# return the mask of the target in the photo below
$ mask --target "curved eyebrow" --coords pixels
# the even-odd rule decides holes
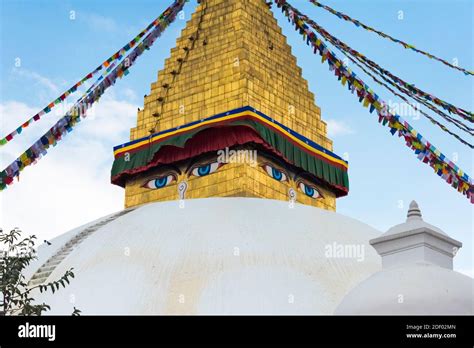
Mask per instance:
[[[141,181],[143,182],[141,186],[143,188],[150,189],[152,189],[147,187],[148,183],[158,178],[168,177],[169,176],[173,176],[174,180],[175,181],[176,181],[179,174],[175,173],[177,172],[169,171],[167,171],[162,174],[154,176],[151,177],[151,179],[149,178]]]
[[[160,165],[154,168],[154,172],[160,172],[158,173],[149,174],[145,177],[149,178],[150,177],[161,177],[165,175],[172,174],[181,175],[182,171],[177,166],[169,164],[163,164],[165,165]]]
[[[309,186],[311,186],[318,191],[321,197],[325,199],[325,195],[323,193],[319,183],[314,180],[308,178],[304,172],[299,172],[294,175],[294,181],[297,185],[302,182],[309,184]]]
[[[271,165],[276,167],[287,175],[288,178],[294,180],[295,174],[295,173],[286,163],[276,156],[273,156],[275,155],[260,151],[258,153],[258,161],[262,163],[263,164],[271,164]]]
[[[194,158],[188,163],[187,168],[184,172],[188,175],[192,170],[201,165],[206,165],[214,162],[218,157],[217,152],[216,152],[215,156],[211,156],[208,154],[207,156],[198,158]]]
[[[301,171],[294,173],[294,178],[293,178],[295,182],[304,181],[305,181],[312,185],[319,185],[319,183],[307,175],[306,172],[302,171]]]
[[[307,172],[301,169],[295,170],[293,178],[295,182],[299,181],[304,180],[308,182],[316,185],[317,183],[311,176],[307,174]]]
[[[268,158],[263,158],[265,159],[261,161],[261,163],[260,167],[262,167],[265,165],[269,165],[276,168],[277,169],[285,174],[288,179],[293,179],[293,175],[290,175],[290,172],[287,168],[276,162],[275,162]]]

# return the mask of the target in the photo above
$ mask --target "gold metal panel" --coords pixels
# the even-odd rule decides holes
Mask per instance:
[[[131,129],[130,139],[133,140],[150,135],[150,131],[158,132],[244,106],[250,105],[332,151],[332,142],[326,135],[326,125],[321,119],[321,110],[315,105],[314,95],[309,91],[307,82],[303,77],[285,37],[272,14],[263,0],[204,0],[198,7],[182,32],[158,76],[157,82],[152,83],[150,93],[145,99],[144,110],[138,112],[136,128]],[[247,165],[229,165],[205,180],[189,181],[188,198],[234,196],[249,196],[287,200],[287,192],[258,170]],[[126,186],[126,207],[154,201],[176,199],[176,190],[170,187],[144,194],[132,179]],[[325,200],[314,202],[303,197],[301,203],[313,205],[332,210],[336,209],[334,193],[324,191]]]

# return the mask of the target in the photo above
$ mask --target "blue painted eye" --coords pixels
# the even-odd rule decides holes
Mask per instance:
[[[286,174],[279,170],[269,165],[264,165],[263,167],[269,176],[278,181],[282,182],[287,181],[287,177]]]
[[[272,174],[273,178],[274,178],[279,181],[281,181],[282,177],[283,177],[283,173],[280,171],[274,168],[272,168]]]
[[[165,177],[160,178],[155,180],[155,185],[157,188],[161,188],[166,186],[167,182],[167,178]]]
[[[220,163],[218,162],[215,162],[211,163],[194,168],[191,172],[193,176],[201,177],[206,176],[213,173],[219,169],[220,165]]]
[[[204,176],[209,174],[211,169],[211,165],[209,164],[205,166],[203,166],[198,168],[198,173],[200,176]]]
[[[309,186],[305,185],[305,194],[311,197],[313,196],[315,191],[314,188],[313,188]]]
[[[175,181],[175,177],[172,175],[167,175],[169,176],[164,176],[148,181],[144,186],[144,187],[152,189],[160,189],[165,187],[169,185],[174,181]]]
[[[311,186],[304,184],[306,183],[301,182],[299,185],[299,189],[309,197],[314,198],[318,198],[322,197],[322,196],[317,189]]]

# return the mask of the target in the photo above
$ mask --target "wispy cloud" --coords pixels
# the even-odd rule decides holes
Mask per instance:
[[[327,130],[328,136],[332,137],[344,135],[354,134],[356,132],[345,122],[332,119],[328,119],[330,120],[326,120],[327,126]]]
[[[115,145],[119,142],[127,141],[129,137],[129,131],[131,127],[135,126],[135,122],[137,115],[138,106],[130,101],[125,101],[116,97],[112,93],[102,99],[88,111],[88,115],[84,122],[87,125],[81,130],[82,134],[89,138],[93,138]]]
[[[25,121],[33,115],[38,111],[35,107],[31,107],[23,103],[15,101],[7,101],[7,102],[0,104],[0,135],[3,136],[8,132],[12,131],[12,130]]]
[[[78,16],[78,18],[87,24],[91,29],[99,31],[113,32],[118,31],[119,27],[115,20],[109,17],[106,17],[98,14],[92,13],[83,13]]]
[[[0,196],[0,226],[7,230],[17,226],[26,233],[38,235],[39,240],[48,239],[87,222],[123,208],[124,194],[122,189],[110,184],[110,171],[113,160],[112,146],[129,138],[129,129],[135,125],[137,105],[130,102],[118,99],[111,93],[102,98],[89,117],[83,120],[58,146],[49,149],[48,154],[36,164],[25,169],[20,176],[20,181],[7,188]],[[21,153],[47,129],[55,122],[57,118],[51,118],[37,123],[3,149],[0,157],[2,169]],[[36,111],[34,107],[15,101],[10,101],[0,105],[1,120],[19,120]],[[9,121],[7,127],[15,126],[14,121]]]
[[[32,80],[42,86],[47,88],[50,92],[55,93],[59,93],[59,87],[50,79],[46,77],[45,77],[38,73],[24,68],[13,68],[12,71],[13,74],[18,76]]]
[[[129,88],[124,88],[122,91],[123,95],[129,100],[131,101],[135,101],[137,99],[137,95],[135,91],[133,89]]]

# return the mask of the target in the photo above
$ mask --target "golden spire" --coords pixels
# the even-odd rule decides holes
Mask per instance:
[[[164,67],[159,73],[157,82],[152,84],[150,94],[145,97],[143,110],[138,112],[137,126],[131,130],[131,141],[243,107],[250,106],[274,120],[332,152],[332,142],[326,137],[326,125],[321,119],[320,109],[316,104],[288,43],[270,9],[264,0],[206,0],[201,2],[183,30]],[[310,183],[302,184],[294,177],[295,168],[287,169],[279,163],[275,165],[271,158],[259,156],[258,166],[251,166],[240,163],[227,164],[212,175],[206,177],[190,178],[190,168],[173,168],[173,177],[167,179],[163,173],[171,169],[154,170],[129,178],[125,184],[127,207],[155,201],[178,200],[183,193],[178,193],[177,186],[180,182],[186,182],[185,198],[199,198],[221,196],[237,196],[271,198],[298,202],[334,210],[336,194],[326,185],[312,185],[318,193],[311,197]],[[146,183],[158,175],[165,186],[159,190],[150,190]],[[287,173],[293,180],[277,182],[271,175],[278,172]],[[265,167],[265,161],[270,161],[270,167]],[[272,172],[269,168],[274,168],[277,172]]]
[[[148,136],[151,129],[158,132],[230,110],[249,105],[274,118],[299,133],[315,141],[322,146],[332,151],[332,143],[326,136],[326,125],[321,119],[320,109],[315,105],[314,96],[308,89],[308,83],[303,77],[284,35],[264,0],[204,0],[197,8],[191,19],[187,24],[165,64],[165,68],[158,73],[158,81],[152,84],[150,93],[145,99],[145,107],[138,115],[137,127],[131,130],[131,140]]]

